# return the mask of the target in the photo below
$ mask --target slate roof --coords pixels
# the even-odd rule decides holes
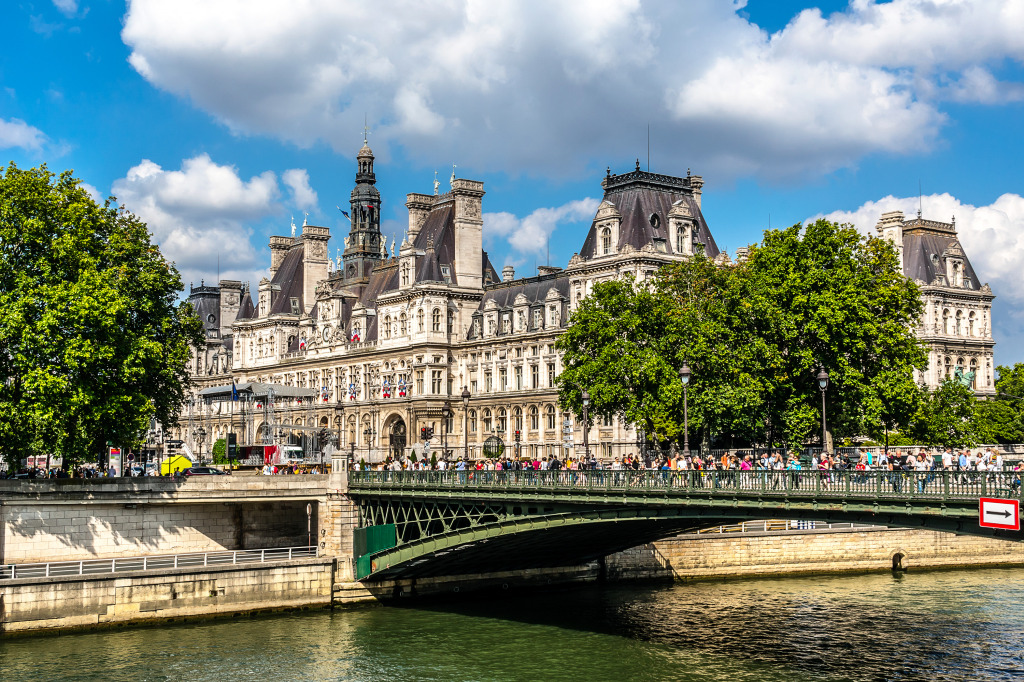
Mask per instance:
[[[553,288],[563,299],[568,300],[570,283],[568,274],[564,271],[551,275],[545,275],[489,285],[486,289],[480,304],[474,315],[483,314],[489,308],[488,303],[493,301],[499,312],[513,310],[518,296],[523,295],[531,308],[541,306],[546,302],[549,291]],[[566,308],[560,304],[560,323],[565,323]],[[476,338],[471,324],[467,336],[468,340]],[[531,332],[534,328],[532,315],[527,320]]]
[[[300,245],[290,249],[282,261],[270,283],[280,285],[280,291],[277,292],[270,310],[270,314],[292,314],[290,299],[297,297],[300,311],[305,310],[305,303],[303,299],[304,279],[304,250]]]
[[[248,287],[243,289],[241,296],[241,300],[239,310],[235,319],[238,320],[252,319],[256,317],[256,310],[250,293]]]
[[[704,252],[710,259],[718,256],[720,251],[707,225],[693,193],[689,186],[690,179],[660,175],[638,170],[630,173],[607,176],[604,182],[605,190],[603,200],[611,202],[622,216],[617,250],[627,245],[639,250],[657,238],[663,239],[667,253],[674,253],[673,236],[668,233],[669,224],[668,215],[674,203],[681,200],[686,202],[697,224],[696,239],[704,245]],[[595,256],[597,244],[596,223],[592,223],[579,255],[587,260]],[[658,228],[652,226],[651,215],[657,215]]]
[[[215,287],[201,287],[193,288],[190,297],[192,305],[203,325],[204,331],[208,334],[212,331],[220,331],[220,304],[219,289]]]
[[[944,255],[948,250],[955,249],[962,251],[953,225],[917,219],[904,222],[903,239],[903,261],[904,275],[909,279],[922,281],[927,285],[933,284],[937,277],[942,285],[947,285]],[[961,257],[964,264],[964,283],[969,289],[979,290],[982,285],[965,253],[964,253]]]

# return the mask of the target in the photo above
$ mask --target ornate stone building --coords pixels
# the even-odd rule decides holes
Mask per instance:
[[[928,346],[928,368],[923,372],[918,372],[918,380],[935,389],[943,379],[958,377],[981,397],[994,397],[994,342],[992,334],[991,311],[994,296],[988,284],[982,284],[958,241],[955,222],[946,223],[923,219],[919,213],[915,218],[907,220],[902,212],[896,211],[883,214],[876,226],[879,236],[889,240],[895,245],[905,277],[915,281],[921,289],[924,308],[916,333]]]
[[[375,186],[372,151],[364,144],[357,156],[356,180],[350,203],[351,228],[342,255],[333,263],[327,254],[328,228],[304,224],[299,235],[270,237],[271,277],[260,282],[255,306],[245,285],[232,281],[192,289],[190,299],[206,323],[207,344],[195,357],[194,374],[200,388],[254,381],[316,390],[315,400],[269,400],[227,407],[196,402],[177,434],[198,449],[196,424],[206,424],[203,451],[231,429],[242,443],[278,443],[283,435],[331,430],[342,447],[375,462],[392,453],[420,450],[422,428],[433,428],[432,449],[438,453],[444,440],[455,455],[478,455],[488,438],[496,438],[525,455],[548,456],[563,447],[567,420],[576,451],[582,452],[580,424],[558,408],[556,381],[562,361],[554,346],[573,310],[597,282],[631,273],[640,279],[651,276],[663,263],[692,254],[698,244],[712,257],[723,259],[701,213],[701,176],[671,177],[639,170],[603,178],[604,196],[585,240],[566,268],[541,267],[536,276],[518,278],[508,265],[499,277],[482,246],[484,183],[452,176],[450,192],[407,195],[408,230],[401,244],[388,249],[380,229],[381,201]],[[605,456],[636,450],[636,432],[616,420],[594,422],[588,437],[596,452]],[[468,408],[462,403],[463,388],[470,392]]]
[[[349,205],[351,228],[335,261],[328,255],[329,228],[304,224],[298,235],[270,237],[270,277],[259,282],[255,304],[247,286],[234,280],[191,288],[190,299],[206,326],[206,345],[195,355],[193,371],[199,389],[249,381],[306,390],[311,397],[252,400],[226,406],[195,401],[175,435],[203,452],[232,430],[241,444],[283,443],[286,438],[330,431],[340,446],[370,461],[422,448],[422,428],[432,428],[431,448],[479,456],[487,439],[496,439],[528,456],[549,456],[564,447],[566,422],[577,453],[583,441],[579,420],[559,410],[555,380],[563,365],[555,344],[570,315],[597,282],[630,274],[643,280],[665,263],[691,255],[698,245],[721,265],[730,262],[719,250],[701,213],[702,177],[669,177],[639,170],[603,178],[604,196],[580,249],[565,267],[541,267],[535,276],[517,278],[509,265],[499,277],[482,246],[484,183],[452,176],[448,193],[407,194],[408,229],[400,245],[388,245],[380,231],[381,197],[375,186],[373,151],[366,144],[357,154],[357,171]],[[895,243],[906,275],[921,285],[926,307],[917,331],[930,347],[929,368],[917,378],[931,386],[962,369],[980,395],[994,395],[990,288],[979,281],[958,242],[954,225],[887,213],[878,224],[879,234]],[[636,451],[636,431],[615,420],[594,422],[588,436],[602,456]],[[470,393],[468,408],[462,401],[463,388]]]

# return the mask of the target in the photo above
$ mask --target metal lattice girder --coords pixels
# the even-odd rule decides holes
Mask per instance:
[[[449,472],[351,472],[350,493],[359,503],[364,525],[397,524],[399,537],[397,547],[372,557],[374,578],[507,570],[517,566],[570,565],[675,534],[685,529],[763,518],[800,519],[909,527],[1022,540],[1021,532],[978,527],[978,497],[993,495],[1020,497],[1020,482],[1014,473],[898,472],[846,472],[823,475],[816,472],[666,472],[657,471]]]

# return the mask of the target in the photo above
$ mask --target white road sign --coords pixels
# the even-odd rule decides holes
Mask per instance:
[[[1010,499],[980,498],[979,503],[979,525],[983,527],[997,528],[1015,530],[1020,530],[1019,501]]]

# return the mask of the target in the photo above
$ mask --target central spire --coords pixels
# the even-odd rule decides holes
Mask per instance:
[[[373,166],[374,156],[368,145],[369,128],[364,124],[364,144],[357,154],[356,184],[351,193],[350,204],[351,228],[343,256],[344,266],[344,278],[347,283],[366,283],[373,267],[382,260],[382,237],[380,232],[381,196],[375,185],[375,178]]]

